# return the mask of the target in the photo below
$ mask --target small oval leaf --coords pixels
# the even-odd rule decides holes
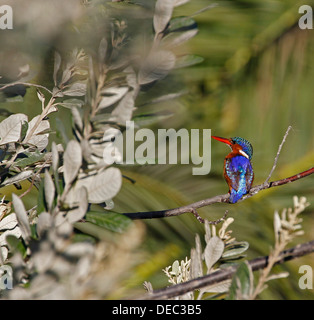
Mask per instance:
[[[49,212],[51,210],[52,206],[55,196],[55,186],[53,181],[47,169],[46,171],[45,169],[44,191],[45,193],[45,198]]]
[[[241,242],[237,242],[233,243],[227,247],[225,252],[223,253],[222,258],[227,259],[235,259],[237,258],[249,248],[249,243],[245,241]]]
[[[167,26],[171,18],[173,10],[174,4],[174,0],[157,0],[155,7],[155,13],[153,18],[153,22],[154,28],[156,34],[161,33]]]
[[[222,255],[224,248],[224,243],[219,237],[215,236],[214,235],[207,243],[204,253],[205,261],[207,268],[208,274],[212,267],[219,259]]]
[[[23,239],[26,241],[28,240],[31,234],[31,231],[29,222],[27,214],[24,205],[22,201],[18,196],[13,193],[12,196],[13,204],[15,212],[18,222],[18,224],[22,234]]]
[[[67,145],[66,149],[64,153],[64,179],[66,184],[72,183],[74,179],[75,179],[80,168],[82,163],[82,153],[80,143],[75,140],[71,140]]]
[[[8,143],[17,142],[20,138],[21,134],[22,126],[23,123],[28,120],[27,116],[24,114],[14,114],[3,120],[0,124],[0,145],[3,145]]]

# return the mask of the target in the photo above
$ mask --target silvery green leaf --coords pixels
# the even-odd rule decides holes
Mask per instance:
[[[196,55],[186,55],[179,57],[177,60],[174,68],[176,69],[181,68],[188,67],[193,65],[198,64],[204,61],[205,60],[201,57]]]
[[[237,258],[249,248],[249,243],[245,241],[241,241],[243,242],[236,242],[232,243],[226,247],[226,251],[223,253],[222,258],[227,259],[235,259]]]
[[[64,95],[71,96],[84,96],[86,93],[87,86],[85,82],[74,82],[70,87],[65,89],[63,92]]]
[[[41,120],[39,124],[34,131],[33,133],[32,131],[32,136],[35,135],[46,133],[50,128],[50,124],[48,120]],[[26,135],[25,141],[31,138],[29,135],[31,134],[31,132],[37,123],[40,117],[40,115],[36,116],[28,123],[28,129]]]
[[[72,75],[72,71],[68,68],[66,68],[63,72],[62,76],[61,83],[64,84],[68,81],[69,81]]]
[[[210,240],[212,236],[211,233],[211,231],[209,223],[206,219],[205,222],[205,241],[207,244]]]
[[[71,223],[70,223],[65,219],[64,218],[63,222],[58,225],[58,227],[57,231],[59,236],[65,237],[69,237],[70,235],[73,231],[73,227]],[[59,249],[63,249],[63,242],[61,242],[61,248]],[[60,214],[59,216],[61,216]]]
[[[181,17],[176,17],[172,19],[171,20],[167,29],[167,34],[172,33],[176,33],[185,31],[198,28],[197,27],[197,24],[195,20],[193,18],[184,16],[185,17],[179,16]]]
[[[17,218],[15,214],[16,213],[12,213],[8,215],[0,221],[0,230],[10,229],[14,228],[17,224],[18,223]]]
[[[58,167],[59,159],[59,155],[56,143],[53,140],[51,149],[52,151],[52,166],[55,173]]]
[[[82,155],[85,160],[85,161],[89,163],[91,161],[92,151],[89,141],[85,139],[82,139],[80,142],[82,151]]]
[[[102,207],[106,210],[113,210],[114,206],[114,201],[111,199],[108,200],[104,203],[103,204],[104,206]]]
[[[2,145],[10,143],[19,141],[21,134],[22,124],[28,120],[27,116],[24,114],[14,114],[3,120],[0,124],[0,145]]]
[[[215,236],[208,241],[204,251],[205,262],[207,267],[208,274],[210,270],[215,263],[219,260],[222,255],[224,248],[224,243],[219,237]]]
[[[7,236],[12,235],[18,238],[21,237],[22,233],[20,228],[18,227],[15,228],[11,230],[7,230],[0,235],[0,246],[3,246],[8,244],[7,239],[6,241]]]
[[[23,142],[34,146],[40,151],[44,150],[48,144],[48,139],[49,135],[50,134],[46,133],[50,128],[50,124],[48,120],[42,120],[38,125],[37,122],[41,116],[39,115],[35,117],[28,123],[28,129],[26,135]]]
[[[56,51],[55,50],[54,59],[54,68],[53,75],[54,85],[57,86],[57,74],[60,68],[61,64],[61,58],[60,54]]]
[[[19,67],[18,70],[19,68],[19,73],[17,77],[19,79],[26,77],[29,74],[30,68],[29,64],[25,64],[25,65]]]
[[[166,37],[164,38],[164,42],[167,47],[173,48],[180,45],[185,42],[187,41],[196,35],[198,31],[197,29],[194,29],[179,33],[171,33]]]
[[[180,271],[179,268],[180,270],[179,261],[177,260],[175,260],[172,265],[171,272],[169,273],[176,275],[178,275]]]
[[[280,272],[282,273],[274,274],[273,274],[269,276],[266,278],[266,282],[270,281],[271,280],[286,278],[289,276],[289,272]]]
[[[251,268],[247,261],[243,261],[239,266],[237,270],[232,279],[231,286],[230,285],[229,295],[227,299],[232,300],[242,299],[246,299],[249,298],[252,293],[253,287],[253,273]]]
[[[81,108],[84,103],[85,102],[79,99],[74,98],[70,99],[67,99],[57,104],[60,105],[66,108],[70,108],[70,109],[74,107],[78,107]]]
[[[36,229],[38,236],[41,237],[44,231],[48,230],[51,226],[52,224],[52,216],[47,212],[41,212],[38,218]]]
[[[135,90],[137,90],[138,86],[136,73],[135,73],[134,69],[130,66],[124,70],[124,73],[126,73],[126,79],[128,86],[134,89]]]
[[[154,29],[156,34],[161,33],[167,26],[171,18],[175,1],[176,0],[157,0],[155,7],[155,11],[153,19],[153,23]]]
[[[175,65],[176,57],[172,52],[164,50],[158,50],[150,53],[146,60],[144,62],[139,72],[138,79],[138,83],[141,85],[148,84],[154,81],[162,79],[172,70]]]
[[[72,118],[75,124],[78,128],[81,132],[83,128],[83,122],[80,114],[77,108],[75,107],[73,107],[71,108]]]
[[[55,263],[56,258],[54,250],[52,248],[52,244],[47,241],[40,241],[39,246],[40,247],[38,251],[37,251],[32,255],[32,259],[34,263],[36,269],[38,273],[43,273],[49,269],[50,269],[53,264],[54,263]],[[39,289],[37,286],[36,290]],[[35,285],[34,283],[31,284]]]
[[[122,176],[120,170],[116,168],[111,167],[93,177],[89,177],[89,180],[87,184],[88,192],[88,198],[89,202],[94,203],[99,203],[104,202],[116,196],[120,189],[122,184]]]
[[[94,253],[94,249],[92,244],[91,243],[77,242],[79,243],[74,243],[67,247],[64,252],[67,256],[79,258],[84,256],[93,254]]]
[[[128,92],[122,99],[117,106],[113,111],[111,114],[112,115],[110,119],[111,120],[124,124],[126,121],[131,120],[134,109],[135,111],[134,104],[134,97],[133,92]]]
[[[55,98],[59,97],[63,97],[64,95],[62,91],[57,87],[54,87],[52,91],[53,95]]]
[[[78,196],[79,202],[76,209],[69,210],[66,216],[67,220],[71,223],[74,223],[82,219],[86,213],[86,212],[88,208],[88,193],[86,187],[82,186],[78,191],[76,191]]]
[[[28,144],[37,148],[37,150],[41,152],[42,151],[47,147],[49,141],[48,137],[50,136],[47,134],[41,134],[37,135],[33,135],[28,141],[27,144]]]
[[[98,106],[98,109],[103,109],[112,105],[120,100],[128,91],[128,87],[108,87],[110,88],[106,88],[101,92],[103,96]]]
[[[4,246],[2,247],[0,247],[0,265],[2,265],[4,263],[8,256],[8,249]]]
[[[196,249],[193,248],[191,251],[191,274],[192,278],[196,278],[199,277],[203,275],[202,265],[202,261],[197,253]]]
[[[31,231],[29,222],[27,214],[24,205],[22,201],[18,196],[13,193],[12,196],[13,204],[16,216],[18,221],[18,225],[21,231],[23,239],[27,241],[31,235]]]
[[[27,179],[34,175],[32,170],[25,170],[27,171],[23,171],[5,180],[1,185],[1,187],[14,184]]]
[[[45,97],[43,93],[38,89],[36,90],[38,99],[42,102],[42,105],[44,105]]]
[[[196,234],[195,241],[196,245],[195,249],[192,249],[191,252],[191,272],[192,278],[196,278],[203,275],[202,260],[202,251],[200,238],[198,234]]]
[[[14,166],[22,168],[35,163],[45,157],[45,153],[41,153],[37,150],[34,152],[29,152],[27,151],[22,154],[27,157],[19,159],[14,162]]]
[[[145,290],[149,293],[152,293],[153,292],[153,288],[151,283],[146,281],[144,281],[143,285]]]
[[[80,168],[82,163],[82,152],[80,144],[75,140],[71,140],[67,145],[66,149],[64,153],[64,179],[66,184],[72,183],[74,179],[75,179]]]
[[[126,229],[130,226],[131,222],[131,219],[121,214],[116,213],[112,212],[106,213],[108,212],[103,212],[87,211],[85,219],[86,221],[111,231],[120,233],[124,233]],[[81,231],[85,232],[84,230]]]
[[[101,203],[105,202],[109,199],[112,199],[119,191],[121,187],[122,183],[122,176],[120,170],[116,168],[110,167],[104,171],[91,176],[84,178],[78,180],[75,185],[70,191],[66,199],[69,204],[72,205],[79,203],[79,199],[77,191],[83,186],[87,187],[88,195],[88,202],[93,203]]]
[[[280,217],[277,210],[276,212],[275,210],[274,217],[274,230],[276,242],[277,244],[279,240],[279,236],[281,228],[281,221]]]
[[[55,196],[55,186],[53,181],[50,175],[48,170],[45,170],[44,188],[45,198],[48,208],[49,212],[51,210],[52,206]]]

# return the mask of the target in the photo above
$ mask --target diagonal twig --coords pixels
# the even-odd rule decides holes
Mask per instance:
[[[281,150],[284,144],[289,132],[290,131],[292,127],[290,125],[287,129],[282,141],[278,149],[274,162],[273,166],[269,174],[269,175],[265,181],[266,185],[268,183],[276,167],[279,156],[281,152]]]

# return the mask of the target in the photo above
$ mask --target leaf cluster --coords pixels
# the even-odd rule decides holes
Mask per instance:
[[[128,218],[112,211],[114,204],[113,199],[118,193],[122,185],[122,173],[119,165],[105,162],[112,154],[112,141],[117,133],[125,130],[127,121],[132,120],[140,92],[148,90],[168,75],[173,69],[197,63],[201,60],[190,57],[180,58],[173,49],[194,36],[198,30],[192,18],[180,17],[172,18],[173,9],[187,1],[176,1],[158,0],[151,21],[154,27],[153,36],[149,31],[145,50],[136,49],[137,36],[131,27],[132,17],[115,16],[116,8],[104,3],[105,11],[100,3],[89,3],[91,12],[101,10],[106,26],[106,32],[98,43],[96,53],[75,47],[66,53],[55,51],[51,87],[33,83],[16,81],[1,85],[0,90],[20,85],[36,88],[40,109],[37,116],[31,119],[24,113],[11,114],[0,123],[0,187],[13,185],[19,189],[22,181],[28,180],[31,186],[21,195],[12,194],[12,201],[2,200],[0,222],[0,264],[11,263],[14,269],[15,285],[8,298],[66,298],[81,297],[95,291],[102,297],[110,293],[110,281],[118,281],[121,274],[132,266],[130,255],[139,242],[142,233],[139,227]],[[53,135],[49,115],[58,112],[61,107],[71,111],[73,137],[58,145],[52,139]],[[101,272],[96,265],[104,265],[106,260],[108,276],[101,276],[102,290],[96,281],[88,282],[91,274]],[[31,209],[27,210],[23,200],[34,189],[38,189],[38,199]],[[179,97],[182,93],[169,93],[141,103],[145,105]],[[90,207],[94,204],[101,204],[106,210],[95,210]],[[82,284],[80,291],[76,285],[71,289],[65,284]],[[116,160],[120,159],[119,150],[114,149]],[[151,114],[151,120],[158,120],[161,116]],[[24,68],[23,77],[31,70]],[[123,265],[117,268],[118,258]],[[105,240],[105,248],[99,239]],[[15,212],[10,212],[12,203]]]

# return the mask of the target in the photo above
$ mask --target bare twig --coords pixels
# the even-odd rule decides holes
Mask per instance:
[[[197,212],[194,208],[190,208],[191,211],[189,212],[193,213],[193,214],[197,219],[200,223],[205,223],[206,220],[210,225],[216,225],[220,223],[225,220],[226,217],[228,213],[228,210],[226,210],[224,216],[216,220],[212,220],[211,222],[211,220],[203,219]]]
[[[154,291],[146,295],[138,297],[137,299],[155,300],[166,299],[172,298],[189,292],[210,286],[222,281],[233,278],[232,277],[237,270],[237,266],[233,266],[228,268],[219,270],[204,276],[182,283],[165,288]],[[300,244],[290,249],[285,250],[280,253],[279,258],[276,262],[276,265],[314,252],[314,240],[313,240],[306,243]],[[261,270],[267,267],[269,258],[268,256],[264,256],[249,261],[249,264],[253,271]]]
[[[21,82],[12,82],[14,83],[4,84],[0,84],[1,87],[0,87],[0,91],[5,89],[9,87],[11,87],[17,85],[22,85],[31,87],[32,86],[38,88],[40,88],[48,92],[52,95],[52,91],[51,91],[47,88],[41,85],[31,83]]]
[[[287,130],[280,145],[278,149],[277,154],[275,158],[274,163],[269,175],[265,181],[265,183],[268,183],[276,167],[279,156],[282,148],[284,144],[289,132],[292,127],[290,125],[287,129]]]

